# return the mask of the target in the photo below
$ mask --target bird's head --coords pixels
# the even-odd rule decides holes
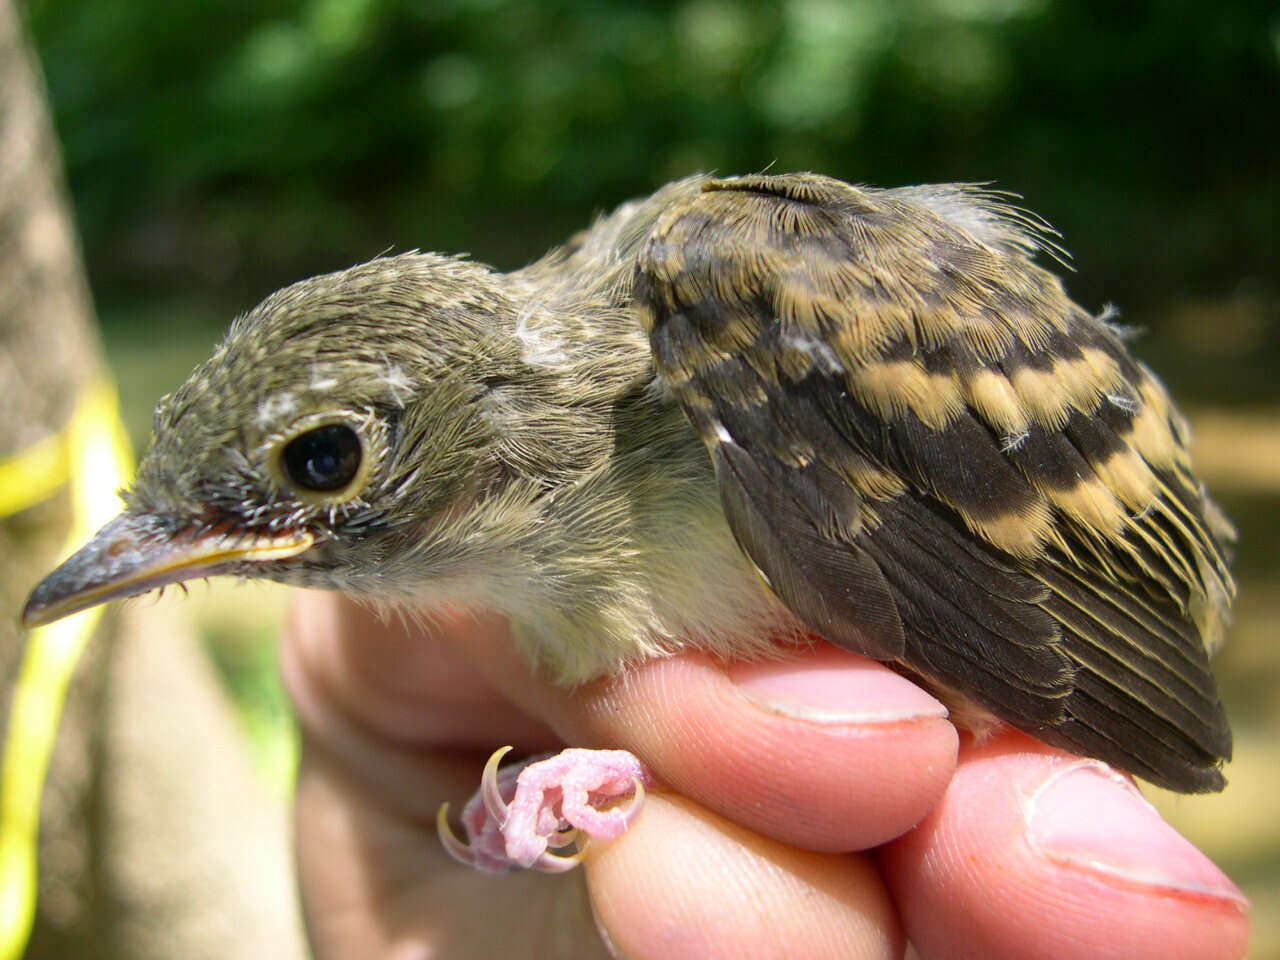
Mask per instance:
[[[395,591],[396,565],[384,562],[430,540],[428,527],[481,494],[493,429],[480,407],[491,384],[509,379],[519,358],[500,321],[514,313],[493,273],[463,260],[413,254],[382,259],[287,287],[236,321],[217,351],[156,408],[153,444],[142,460],[134,486],[124,494],[126,509],[35,589],[22,615],[25,625],[38,625],[95,604],[197,577],[228,574],[374,593]]]

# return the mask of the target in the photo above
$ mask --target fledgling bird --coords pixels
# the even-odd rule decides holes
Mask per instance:
[[[449,598],[505,611],[524,654],[560,682],[572,685],[690,645],[727,657],[762,655],[783,640],[815,634],[916,677],[972,723],[994,716],[1045,741],[1183,792],[1220,790],[1232,739],[1208,661],[1222,638],[1235,588],[1223,553],[1233,531],[1191,471],[1186,424],[1153,374],[1130,356],[1110,318],[1085,312],[1034,256],[1057,249],[1046,223],[971,184],[870,189],[811,174],[685,179],[620,208],[532,266],[508,274],[433,253],[390,256],[285,288],[236,321],[218,351],[156,409],[155,436],[121,515],[35,589],[22,616],[28,625],[187,578],[229,574],[337,589],[381,602],[423,606]]]

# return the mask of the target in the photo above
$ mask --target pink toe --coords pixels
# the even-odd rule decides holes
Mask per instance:
[[[505,750],[495,753],[486,766],[480,791],[468,803],[461,817],[468,836],[468,857],[481,870],[533,869],[557,872],[572,868],[578,859],[549,853],[549,846],[562,847],[573,841],[564,837],[567,831],[583,838],[614,839],[626,831],[638,816],[643,800],[643,785],[653,779],[637,757],[625,751],[569,749],[551,757],[530,759],[500,770],[498,764]],[[608,806],[634,794],[631,804]]]

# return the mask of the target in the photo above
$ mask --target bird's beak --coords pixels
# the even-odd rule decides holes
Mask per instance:
[[[123,513],[105,526],[83,547],[39,583],[31,593],[20,617],[23,628],[42,626],[76,612],[110,600],[131,597],[157,588],[194,578],[226,573],[234,564],[280,560],[295,556],[311,547],[315,538],[305,531],[247,535],[213,531],[195,534],[162,535],[148,517]]]

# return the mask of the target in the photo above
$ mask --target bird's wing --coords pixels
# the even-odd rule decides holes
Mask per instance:
[[[1153,781],[1190,791],[1220,788],[1218,761],[1230,753],[1230,737],[1208,662],[1234,589],[1219,542],[1229,528],[1190,473],[1184,425],[1158,381],[1130,356],[1110,326],[1070,301],[1056,276],[1030,262],[1046,241],[1042,225],[990,193],[960,185],[870,191],[811,174],[712,180],[661,215],[639,253],[636,299],[662,381],[684,407],[714,458],[727,517],[740,544],[775,592],[809,627],[837,644],[879,659],[896,661],[1051,742],[1116,763]]]

